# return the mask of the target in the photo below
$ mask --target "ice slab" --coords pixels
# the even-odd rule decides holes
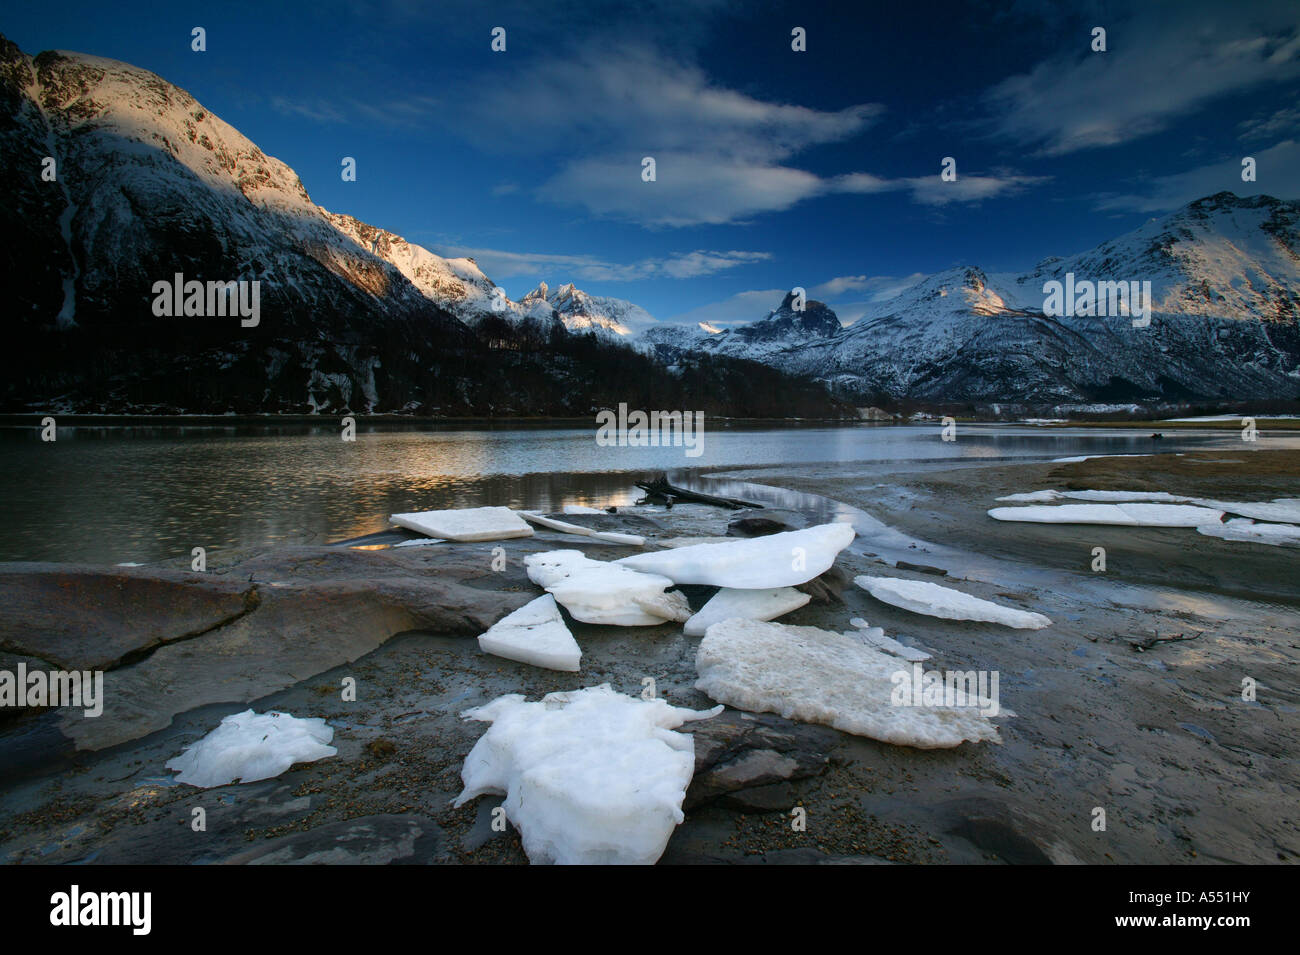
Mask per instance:
[[[883,628],[872,627],[862,618],[852,618],[849,623],[857,629],[853,632],[846,634],[881,652],[912,662],[922,662],[932,658],[929,653],[903,644],[896,640],[885,635]]]
[[[657,626],[669,621],[685,621],[692,615],[689,605],[682,593],[675,591],[664,593],[674,583],[666,577],[634,571],[620,564],[593,560],[576,550],[558,550],[525,557],[525,566],[530,580],[547,590],[577,620],[588,623],[624,626]]]
[[[633,546],[644,546],[645,539],[637,535],[631,535],[612,532],[604,532],[562,521],[529,511],[520,511],[520,515],[527,521],[555,530],[612,543]]]
[[[1192,505],[1144,503],[1111,503],[1107,504],[1066,504],[1051,506],[1041,505],[995,508],[988,511],[989,516],[999,521],[1045,523],[1167,527],[1195,527],[1217,522],[1224,516],[1222,511]]]
[[[752,590],[722,588],[696,613],[685,622],[684,631],[689,636],[702,636],[710,625],[731,618],[739,618],[764,621],[772,620],[807,604],[812,599],[810,595],[789,587]]]
[[[1239,502],[1177,495],[1166,492],[1095,490],[1065,491],[1052,490],[1042,490],[1008,495],[996,499],[1001,502],[1022,503],[1045,503],[1066,499],[1096,502],[1188,504],[1263,521],[1287,523],[1300,523],[1300,499],[1288,498],[1257,502]]]
[[[579,515],[582,514],[605,514],[606,512],[600,509],[579,505],[568,504],[563,506],[563,513]]]
[[[995,623],[1019,629],[1038,629],[1051,625],[1051,620],[1044,615],[1008,607],[930,582],[862,575],[854,578],[855,583],[877,599],[894,606],[914,612],[945,619],[966,620]]]
[[[685,722],[716,716],[722,706],[704,712],[674,707],[659,699],[648,700],[622,695],[605,684],[575,691],[550,693],[535,703],[513,693],[466,712],[463,717],[492,723],[465,759],[461,775],[465,788],[453,804],[457,807],[483,794],[504,794],[505,817],[519,830],[524,849],[532,863],[587,864],[652,864],[661,856],[673,831],[684,819],[681,805],[694,771],[693,737],[674,731]]]
[[[856,533],[848,523],[832,523],[794,531],[722,543],[700,544],[622,558],[617,562],[632,569],[663,575],[678,584],[704,584],[736,589],[768,589],[793,586],[815,578],[832,566],[838,553],[851,543]]]
[[[894,744],[926,749],[954,747],[965,741],[1000,741],[996,725],[979,710],[994,711],[986,698],[973,706],[895,705],[901,683],[911,684],[910,665],[848,636],[815,628],[734,619],[712,625],[697,650],[697,688],[716,701],[752,712],[774,712],[788,719],[825,724],[847,732]]]
[[[1220,524],[1212,524],[1196,528],[1198,533],[1231,541],[1260,543],[1278,546],[1295,544],[1300,546],[1300,526],[1274,523],[1258,523],[1242,518],[1229,520]]]
[[[504,617],[478,638],[480,648],[490,654],[540,667],[565,671],[579,671],[581,650],[565,624],[554,596],[549,593],[534,600]]]
[[[391,523],[432,537],[464,542],[485,541],[531,536],[533,529],[508,507],[480,507],[395,514],[390,517]]]
[[[204,788],[226,785],[237,779],[243,784],[278,776],[296,763],[309,762],[336,755],[337,750],[330,745],[334,730],[321,718],[296,718],[286,713],[274,711],[259,715],[251,709],[224,718],[218,727],[165,764],[166,768],[178,771],[177,781]]]

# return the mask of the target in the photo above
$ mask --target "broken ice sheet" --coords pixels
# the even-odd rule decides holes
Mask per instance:
[[[1193,505],[1160,503],[1094,503],[1088,504],[1035,505],[995,508],[988,511],[989,516],[1000,521],[1044,523],[1169,527],[1194,527],[1218,522],[1224,516],[1222,511]]]
[[[604,684],[576,691],[549,693],[541,701],[529,702],[520,694],[505,695],[461,715],[492,724],[467,755],[462,771],[464,789],[453,805],[458,807],[482,794],[505,794],[505,816],[519,831],[526,854],[533,863],[586,864],[653,864],[663,852],[675,827],[684,820],[681,804],[694,772],[694,744],[691,735],[674,732],[682,723],[715,716],[723,707],[701,712],[672,706],[660,699],[646,700],[621,694]]]
[[[390,523],[431,537],[464,542],[486,541],[529,536],[533,534],[532,528],[508,507],[486,507],[437,510],[390,515]]]
[[[718,702],[751,712],[772,712],[788,719],[821,724],[888,743],[926,749],[954,747],[965,741],[1000,741],[995,723],[979,712],[989,701],[974,706],[894,705],[896,686],[910,678],[910,664],[846,635],[815,628],[735,619],[711,625],[696,654],[697,688]],[[1003,708],[1002,715],[1014,715]]]
[[[691,615],[691,610],[684,596],[679,591],[664,592],[674,584],[670,579],[654,574],[636,572],[618,563],[593,560],[576,550],[558,550],[529,555],[524,560],[530,580],[547,590],[575,619],[585,623],[625,626],[657,626],[669,621],[686,621]]]
[[[1008,607],[930,582],[862,575],[854,578],[854,583],[882,602],[920,614],[946,619],[996,623],[1019,629],[1039,629],[1051,625],[1052,621],[1045,615]]]
[[[177,781],[204,788],[226,785],[238,779],[242,784],[278,776],[296,763],[309,762],[336,755],[337,751],[330,743],[334,732],[322,718],[296,718],[286,713],[274,711],[259,715],[251,709],[224,718],[218,727],[165,764],[166,768],[178,771]]]
[[[738,589],[766,589],[795,586],[817,577],[832,566],[838,554],[854,540],[855,532],[849,523],[832,523],[804,529],[721,543],[699,544],[621,558],[617,563],[631,569],[664,576],[679,584],[699,584]]]
[[[1196,527],[1199,534],[1232,541],[1258,543],[1276,546],[1291,545],[1300,545],[1300,526],[1289,524],[1259,523],[1244,519],[1230,519],[1223,523]]]
[[[811,600],[811,596],[791,587],[773,589],[749,590],[722,588],[696,613],[685,622],[684,633],[690,636],[702,636],[711,624],[735,617],[754,620],[771,620],[804,606]]]
[[[553,595],[547,594],[534,600],[504,617],[478,638],[481,650],[508,659],[554,670],[575,671],[579,670],[581,653],[580,648],[565,624]]]

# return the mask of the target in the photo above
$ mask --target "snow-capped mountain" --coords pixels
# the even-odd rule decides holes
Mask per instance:
[[[315,410],[324,406],[396,410],[415,404],[465,409],[489,383],[465,381],[471,362],[458,353],[483,346],[473,330],[490,315],[516,322],[528,318],[621,339],[654,320],[643,310],[622,300],[590,296],[571,286],[514,303],[470,258],[444,258],[385,230],[313,204],[297,175],[179,88],[143,69],[100,57],[51,50],[32,58],[0,36],[0,159],[11,172],[0,218],[6,239],[1,266],[18,347],[5,354],[2,393],[10,410]],[[227,318],[158,317],[152,309],[154,283],[180,275],[186,280],[259,282],[261,319],[255,328]]]
[[[639,331],[654,325],[656,320],[642,308],[632,303],[618,298],[590,295],[569,283],[552,290],[544,282],[520,300],[519,305],[529,314],[539,317],[555,316],[572,332],[594,331],[598,336],[621,340],[630,340]]]
[[[835,329],[833,312],[810,301],[801,324],[788,315],[773,321],[790,302],[760,321],[710,336],[691,328],[656,330],[655,344],[756,359],[792,373],[820,378],[846,394],[885,394],[937,401],[1043,401],[1293,397],[1300,392],[1300,203],[1222,193],[1204,199],[1079,255],[1045,260],[1028,273],[989,275],[974,267],[946,270],[917,283],[848,328]],[[1065,280],[1068,272],[1079,280],[1150,281],[1153,319],[1148,327],[1134,327],[1130,315],[1054,317],[1044,314],[1044,283]]]

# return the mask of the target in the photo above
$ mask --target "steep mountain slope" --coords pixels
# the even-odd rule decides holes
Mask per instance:
[[[818,415],[835,410],[824,390],[755,363],[701,356],[669,370],[627,343],[631,330],[654,320],[630,302],[587,295],[570,285],[516,304],[469,259],[444,259],[394,234],[315,205],[292,169],[270,156],[183,91],[151,73],[116,61],[57,51],[30,57],[0,36],[0,160],[10,172],[0,220],[6,239],[0,260],[6,295],[6,322],[16,342],[1,357],[0,411],[170,413],[399,411],[432,414],[583,414],[621,402],[705,409],[711,414]],[[178,275],[185,281],[260,283],[260,321],[246,325],[236,315],[155,314],[156,285]]]
[[[543,283],[521,299],[519,304],[527,313],[540,318],[553,316],[559,319],[568,330],[576,332],[594,331],[598,336],[619,340],[630,340],[637,331],[652,326],[656,321],[648,312],[633,303],[617,298],[591,295],[578,289],[571,282],[553,290]]]
[[[1045,260],[1029,273],[988,275],[976,268],[951,269],[922,280],[847,329],[834,330],[823,315],[800,327],[787,318],[773,326],[773,313],[759,322],[707,337],[692,329],[658,332],[654,342],[671,342],[679,348],[753,358],[784,370],[825,380],[846,396],[890,395],[937,401],[1127,401],[1161,398],[1294,398],[1300,391],[1300,203],[1220,193],[1079,255]],[[1151,326],[1134,328],[1130,316],[1045,316],[1043,283],[1064,280],[1068,272],[1081,280],[1150,281],[1153,310]]]

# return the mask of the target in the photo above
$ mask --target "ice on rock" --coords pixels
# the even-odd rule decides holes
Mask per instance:
[[[1182,496],[1164,492],[1093,490],[1069,491],[1041,490],[1002,496],[997,501],[1013,503],[1043,503],[1069,499],[1096,502],[1138,504],[1145,503],[1184,504],[1251,518],[1256,520],[1286,523],[1300,523],[1300,499],[1280,499],[1258,502],[1238,502]],[[1100,521],[1085,521],[1089,523],[1103,523]],[[1105,521],[1105,523],[1121,523],[1118,521]],[[1167,526],[1195,526],[1181,524]],[[1000,510],[1014,513],[1013,509]]]
[[[587,537],[611,543],[635,546],[644,546],[646,540],[641,536],[610,532],[604,532],[547,517],[531,511],[521,511],[520,514],[528,521],[558,531]]]
[[[1110,503],[1106,504],[1067,504],[1052,506],[1037,505],[997,508],[988,511],[989,516],[999,521],[1046,523],[1168,527],[1195,527],[1217,522],[1224,516],[1222,511],[1192,505],[1145,503]]]
[[[895,705],[895,689],[911,678],[910,668],[898,658],[884,653],[852,637],[815,628],[735,619],[711,625],[696,654],[697,688],[716,701],[747,711],[776,713],[787,719],[825,724],[846,732],[891,743],[925,749],[954,747],[965,741],[1000,741],[996,725],[979,711],[994,712],[987,699],[974,706]]]
[[[568,504],[563,506],[563,513],[576,515],[585,514],[605,514],[606,512],[600,509],[581,505]]]
[[[504,617],[478,638],[481,650],[508,659],[554,670],[579,671],[581,653],[580,648],[565,624],[553,595],[548,594],[534,600]]]
[[[1051,625],[1052,621],[1044,615],[1008,607],[930,582],[862,575],[854,578],[855,583],[878,600],[910,611],[944,619],[963,620],[995,623],[1019,629],[1038,629]]]
[[[438,510],[391,515],[390,522],[394,525],[425,534],[431,537],[464,542],[486,541],[531,536],[533,529],[508,507],[480,507],[475,508]]]
[[[237,780],[247,783],[278,776],[296,763],[310,762],[336,755],[337,750],[330,745],[334,730],[321,718],[296,718],[286,713],[274,711],[259,715],[251,709],[224,718],[218,727],[165,764],[166,768],[178,771],[177,781],[203,788],[225,785]]]
[[[1271,502],[1229,502],[1213,500],[1196,500],[1195,503],[1259,521],[1281,523],[1300,524],[1300,499],[1278,499]]]
[[[811,596],[791,587],[755,590],[722,588],[696,613],[685,622],[684,633],[691,636],[702,636],[710,625],[727,619],[736,618],[765,621],[771,620],[804,606],[811,600]]]
[[[635,570],[662,575],[679,584],[703,584],[735,589],[769,589],[794,586],[815,578],[831,567],[840,551],[849,545],[856,535],[849,523],[832,523],[799,530],[722,543],[700,544],[622,558],[617,563]]]
[[[620,564],[593,560],[576,550],[560,550],[529,555],[524,560],[530,580],[547,590],[577,620],[587,623],[626,626],[656,626],[668,621],[686,621],[691,615],[689,604],[679,591],[665,592],[674,583],[666,577],[634,571]]]
[[[1289,545],[1300,545],[1300,526],[1288,524],[1266,523],[1256,523],[1246,519],[1232,519],[1220,524],[1212,524],[1196,528],[1199,534],[1231,541],[1262,543],[1276,546]]]
[[[852,618],[849,623],[858,630],[847,635],[859,640],[868,646],[893,656],[912,662],[922,662],[931,658],[931,654],[905,645],[884,634],[883,628],[872,627],[862,618]]]
[[[504,794],[505,817],[519,830],[524,849],[532,863],[587,864],[652,864],[661,856],[675,827],[684,820],[681,804],[694,772],[693,737],[674,731],[685,722],[712,717],[722,710],[696,711],[672,706],[660,699],[646,700],[621,694],[607,684],[575,691],[550,693],[535,703],[516,693],[463,713],[463,717],[492,723],[467,756],[461,773],[465,788],[453,804],[458,807],[483,794]]]

